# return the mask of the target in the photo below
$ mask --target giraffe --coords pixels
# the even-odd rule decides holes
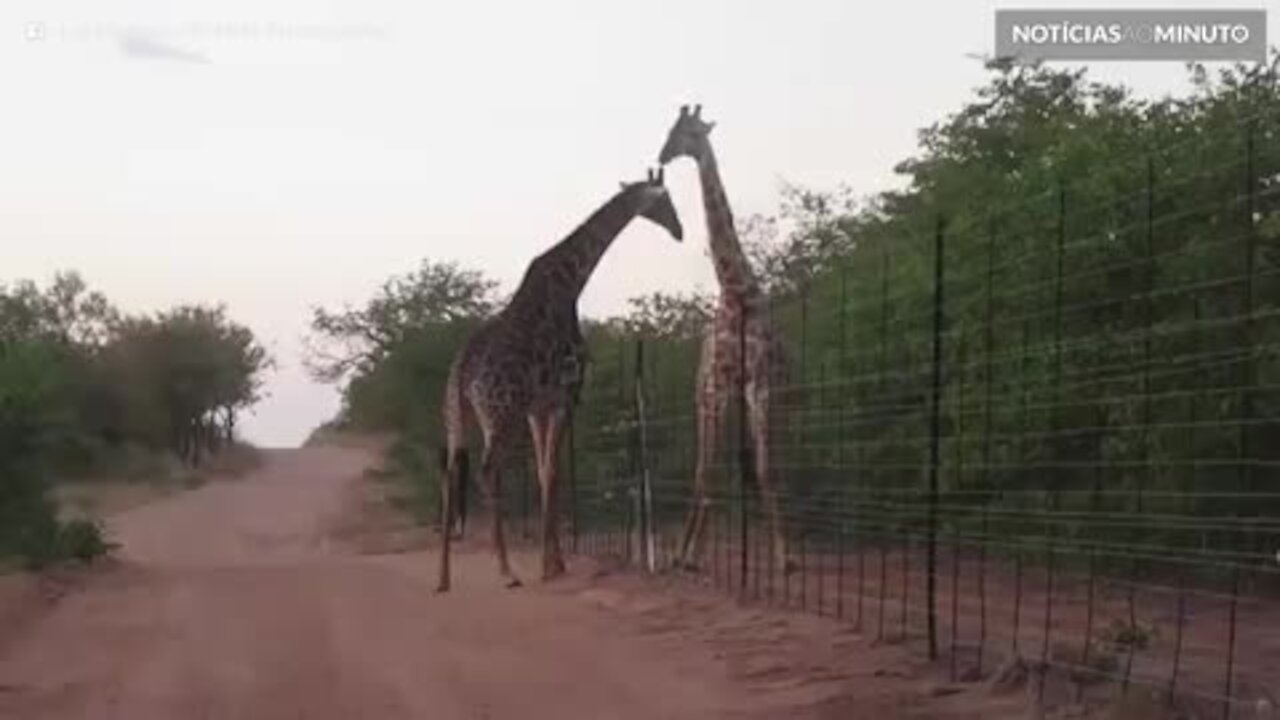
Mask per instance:
[[[556,518],[558,452],[563,429],[577,399],[588,357],[577,314],[577,300],[604,252],[632,219],[639,215],[659,225],[679,241],[684,233],[658,168],[641,181],[627,184],[567,237],[532,261],[509,304],[474,333],[453,361],[445,390],[443,416],[446,433],[447,476],[442,485],[442,538],[438,592],[449,591],[452,521],[457,518],[453,495],[464,487],[467,459],[463,441],[466,407],[472,410],[485,442],[479,468],[480,492],[492,514],[492,540],[501,576],[509,588],[521,585],[509,564],[502,526],[500,474],[517,441],[521,423],[526,421],[531,432],[541,496],[542,579],[548,580],[565,572]]]
[[[710,499],[708,495],[708,473],[723,434],[726,407],[730,398],[736,395],[744,363],[747,418],[753,451],[754,473],[766,510],[774,558],[787,572],[794,568],[787,552],[779,511],[779,501],[770,463],[770,436],[777,409],[772,403],[772,392],[783,384],[784,360],[782,346],[770,323],[768,300],[758,283],[740,244],[709,137],[714,123],[702,120],[700,104],[691,110],[683,105],[658,158],[662,166],[679,157],[691,157],[698,165],[711,253],[720,291],[713,320],[703,339],[695,393],[698,438],[692,503],[681,540],[680,562],[689,568],[698,559]]]

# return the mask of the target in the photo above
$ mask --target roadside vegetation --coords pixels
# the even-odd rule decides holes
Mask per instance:
[[[839,366],[852,377],[873,377],[882,358],[865,350],[842,356],[843,322],[853,329],[853,343],[866,343],[885,319],[878,304],[863,301],[883,286],[893,298],[886,322],[898,329],[906,318],[930,317],[933,230],[942,215],[952,227],[984,228],[1001,212],[1001,248],[1012,245],[1018,256],[1048,261],[1054,257],[1053,202],[1059,188],[1070,187],[1073,207],[1112,208],[1073,220],[1072,237],[1111,231],[1111,264],[1133,266],[1145,247],[1137,217],[1145,201],[1131,189],[1141,186],[1149,157],[1158,159],[1156,187],[1195,185],[1204,198],[1229,197],[1242,182],[1238,174],[1208,174],[1205,168],[1240,155],[1245,124],[1255,123],[1258,173],[1267,178],[1258,200],[1256,226],[1265,246],[1255,295],[1270,309],[1276,294],[1273,249],[1280,227],[1274,172],[1280,168],[1280,88],[1274,52],[1271,64],[1233,67],[1215,75],[1191,65],[1189,91],[1182,96],[1150,100],[1136,97],[1124,87],[1097,82],[1082,71],[989,62],[989,80],[960,108],[921,131],[918,151],[897,165],[903,188],[871,195],[784,187],[777,214],[752,216],[740,207],[740,231],[762,282],[780,310],[778,320],[789,336],[798,334],[800,307],[815,309],[805,321],[804,338],[788,337],[789,345],[803,344],[808,368]],[[341,384],[345,404],[333,427],[393,434],[387,470],[407,480],[421,508],[431,508],[436,496],[440,396],[451,360],[468,333],[499,305],[498,285],[482,273],[429,259],[417,270],[390,280],[364,306],[315,310],[313,366],[317,378]],[[624,315],[585,323],[593,355],[584,398],[593,428],[609,427],[630,412],[627,387],[636,338],[645,338],[647,357],[661,357],[647,373],[649,386],[673,395],[691,386],[698,351],[696,338],[712,307],[706,296],[662,293],[634,300]],[[920,457],[899,457],[927,404],[927,396],[911,387],[865,387],[861,383],[840,399],[853,412],[886,396],[908,398],[909,407],[853,438],[827,437],[810,441],[831,449],[847,443],[870,462],[918,464]],[[1225,204],[1220,211],[1183,223],[1168,241],[1213,265],[1166,262],[1155,270],[1165,285],[1190,287],[1200,277],[1229,274],[1235,255],[1209,252],[1235,217]],[[1149,304],[1115,303],[1089,317],[1075,316],[1063,336],[1123,335],[1138,312],[1149,312],[1154,326],[1175,323],[1186,311],[1184,298],[1171,294]],[[981,278],[987,272],[986,231],[958,235],[948,257],[948,277]],[[1097,276],[1095,286],[1072,287],[1068,303],[1098,295],[1143,297],[1148,279],[1141,271]],[[1095,409],[1110,434],[1092,439],[1097,447],[1133,447],[1132,407],[1107,406],[1100,398]],[[930,342],[927,323],[918,323],[894,337],[895,357],[924,357]],[[1057,457],[1086,452],[1045,435],[1036,441],[1021,437],[1018,449],[1025,457]],[[1049,366],[1039,360],[1001,373],[1000,387],[1040,386]],[[1018,392],[999,392],[993,418],[1012,423],[1019,417]],[[957,334],[983,327],[980,303],[949,318]],[[797,484],[816,496],[849,479],[830,474]],[[1201,449],[1231,443],[1229,423],[1198,438]],[[1028,355],[1047,355],[1048,334],[1036,327]],[[1205,313],[1231,313],[1226,296],[1206,299]],[[1152,444],[1155,452],[1177,452],[1180,443],[1170,436]],[[1092,479],[1079,474],[1063,481],[1072,487],[1088,487]],[[1078,418],[1043,418],[1046,428]],[[1268,358],[1258,372],[1268,378],[1274,369]],[[962,419],[946,415],[942,427],[955,427]],[[1122,355],[1133,348],[1117,342],[1111,350]],[[1269,396],[1257,413],[1272,416]],[[1027,478],[1011,477],[998,480],[1016,486]],[[1168,215],[1179,208],[1159,206],[1154,211]],[[1269,424],[1256,430],[1260,437],[1274,432]],[[998,504],[1000,488],[986,488]],[[944,378],[951,385],[966,381],[958,376]],[[1264,442],[1268,456],[1280,445]],[[964,388],[946,387],[948,398]],[[1204,412],[1230,414],[1222,406]]]
[[[120,482],[160,481],[176,485],[191,483],[210,457],[235,445],[238,414],[258,399],[261,374],[271,361],[250,330],[230,319],[221,307],[183,306],[150,315],[126,315],[75,273],[61,273],[45,286],[27,280],[0,286],[0,563],[39,567],[68,558],[88,560],[109,549],[85,502],[59,508],[67,487]]]

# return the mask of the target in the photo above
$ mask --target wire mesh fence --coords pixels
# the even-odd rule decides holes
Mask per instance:
[[[1190,140],[1106,168],[1107,181],[1058,185],[1013,207],[978,208],[961,217],[932,216],[926,226],[865,248],[800,285],[772,292],[769,327],[785,343],[785,384],[770,389],[769,472],[780,489],[787,560],[774,554],[755,474],[743,381],[734,390],[715,452],[706,533],[695,571],[742,598],[838,617],[883,641],[907,643],[947,663],[952,676],[978,676],[1019,657],[1076,694],[1148,685],[1175,701],[1213,705],[1225,717],[1278,699],[1274,669],[1280,659],[1280,383],[1277,239],[1263,220],[1280,214],[1280,138],[1275,117],[1242,119],[1233,157],[1205,154]],[[679,567],[700,432],[694,391],[700,339],[638,336],[598,342],[569,443],[565,511],[578,552],[616,555],[653,570]],[[527,472],[515,501],[527,527],[538,500]]]

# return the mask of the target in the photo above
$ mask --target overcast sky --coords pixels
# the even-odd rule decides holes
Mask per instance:
[[[530,258],[564,235],[626,180],[640,178],[655,156],[680,103],[700,101],[718,125],[713,137],[736,214],[773,211],[782,180],[825,189],[844,182],[863,195],[893,186],[892,165],[914,151],[917,130],[957,108],[984,79],[979,62],[965,55],[991,53],[995,7],[1053,7],[1045,2],[792,0],[785,2],[556,0],[432,3],[392,0],[332,2],[317,0],[5,0],[0,6],[0,55],[5,95],[0,148],[0,283],[27,277],[45,282],[58,269],[76,269],[127,311],[155,311],[181,302],[225,302],[234,317],[252,327],[279,358],[267,398],[244,423],[249,438],[264,445],[294,445],[338,407],[335,389],[311,384],[301,366],[300,348],[311,306],[359,303],[388,276],[410,270],[424,258],[456,259],[513,286]],[[581,301],[586,315],[619,311],[630,296],[654,290],[712,288],[696,176],[686,162],[667,173],[688,234],[680,247],[643,222],[627,230],[601,265]],[[1185,73],[1177,63],[1099,64],[1097,77],[1125,82],[1146,95],[1182,91]],[[1266,3],[1189,2],[1126,2],[1129,7],[1266,7]],[[1066,7],[1107,5],[1073,0]],[[1280,37],[1272,12],[1269,35]]]

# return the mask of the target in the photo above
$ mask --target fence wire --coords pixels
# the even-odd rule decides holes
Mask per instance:
[[[908,644],[946,663],[954,678],[977,678],[1018,658],[1082,695],[1148,686],[1176,701],[1213,705],[1224,717],[1274,698],[1280,639],[1280,251],[1261,219],[1280,214],[1280,151],[1255,144],[1256,118],[1241,127],[1241,152],[1175,175],[1177,153],[1159,152],[1131,165],[1130,184],[1107,194],[1064,185],[1019,205],[958,218],[937,217],[934,226],[861,249],[799,288],[780,289],[771,296],[771,327],[786,345],[785,384],[773,388],[769,448],[791,567],[775,558],[753,466],[745,405],[735,391],[714,457],[707,532],[695,569],[678,567],[699,442],[694,387],[700,338],[596,336],[592,366],[570,437],[565,512],[576,551],[617,556],[644,567],[697,573],[742,598],[836,617],[881,640]],[[525,470],[509,506],[528,537],[535,537],[536,485]]]

